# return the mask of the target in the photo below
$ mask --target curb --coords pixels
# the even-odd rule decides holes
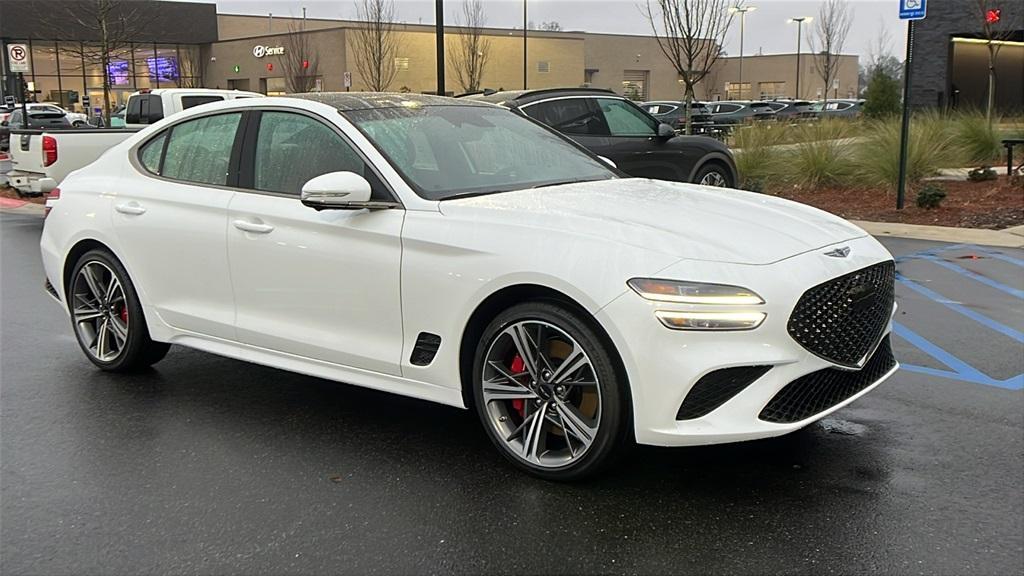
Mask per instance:
[[[976,244],[1001,247],[1024,248],[1024,225],[1003,230],[994,230],[933,226],[880,222],[874,222],[851,220],[852,223],[862,228],[873,236],[883,236],[955,243]]]
[[[11,214],[18,214],[38,217],[41,218],[44,216],[45,210],[43,205],[27,202],[25,202],[19,205],[4,203],[0,203],[0,212]]]

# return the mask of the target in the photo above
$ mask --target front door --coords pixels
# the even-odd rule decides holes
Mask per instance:
[[[376,199],[389,194],[363,159],[337,130],[318,117],[292,112],[266,110],[256,113],[248,126],[255,131],[248,137],[240,184],[252,192],[238,192],[230,203],[228,219],[228,254],[235,299],[236,325],[239,341],[255,346],[361,369],[399,375],[403,336],[400,303],[401,232],[405,210],[315,210],[300,203],[301,185],[314,177],[328,172],[353,171],[369,179]]]
[[[676,147],[668,145],[669,139],[657,136],[658,122],[638,107],[624,100],[615,98],[595,98],[610,134],[609,141],[610,157],[617,162],[619,168],[628,174],[640,177],[688,182],[689,174]]]

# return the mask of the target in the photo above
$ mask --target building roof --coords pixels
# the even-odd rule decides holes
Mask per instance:
[[[484,103],[427,94],[405,93],[347,92],[318,92],[301,94],[289,94],[288,97],[304,99],[321,103],[331,106],[342,112],[358,110],[420,106],[488,106]]]

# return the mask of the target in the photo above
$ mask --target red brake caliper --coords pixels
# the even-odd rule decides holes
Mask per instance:
[[[121,310],[120,313],[120,318],[126,325],[128,321],[128,312],[127,307],[128,306],[124,305]]]
[[[511,372],[514,374],[521,374],[525,369],[525,363],[522,357],[517,353],[510,366]],[[518,412],[521,417],[524,416],[524,399],[512,399],[512,407]]]

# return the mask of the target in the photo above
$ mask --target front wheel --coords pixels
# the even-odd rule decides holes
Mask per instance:
[[[474,396],[477,412],[490,438],[504,456],[518,467],[536,476],[551,480],[576,480],[593,474],[611,462],[627,442],[628,422],[627,386],[616,370],[612,355],[595,331],[574,311],[557,303],[531,302],[514,306],[499,314],[486,329],[477,348],[474,367]]]
[[[703,166],[697,173],[694,179],[694,183],[706,186],[731,188],[735,185],[730,171],[723,165],[716,162],[711,162]]]
[[[103,370],[121,372],[149,366],[163,358],[169,350],[169,344],[151,341],[138,296],[123,265],[106,250],[90,250],[79,258],[73,270],[67,298],[73,326],[78,343],[90,361]]]

